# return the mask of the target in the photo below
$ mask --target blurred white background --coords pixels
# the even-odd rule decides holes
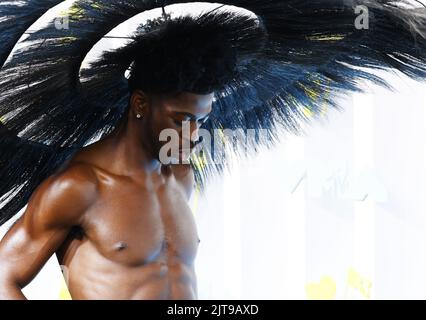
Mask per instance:
[[[322,120],[306,128],[306,134],[300,137],[287,134],[276,148],[262,151],[255,159],[236,161],[230,173],[212,182],[204,194],[194,193],[191,203],[197,223],[201,240],[196,266],[200,299],[425,299],[426,271],[426,84],[417,83],[402,76],[387,74],[386,78],[398,91],[393,92],[377,87],[370,88],[370,93],[353,95],[341,100],[342,112],[329,110]],[[59,299],[62,285],[61,271],[56,258],[52,257],[34,281],[23,292],[31,299]],[[101,46],[118,45],[109,39]],[[0,229],[0,237],[7,229],[11,222]]]

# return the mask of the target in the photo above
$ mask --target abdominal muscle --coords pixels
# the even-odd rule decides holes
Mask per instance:
[[[59,260],[64,269],[64,275],[72,299],[89,299],[140,300],[159,300],[166,299],[179,300],[196,299],[196,279],[193,265],[188,266],[177,258],[167,257],[167,251],[163,249],[155,260],[135,265],[128,265],[110,260],[99,253],[95,247],[88,241],[81,241],[76,239],[69,244],[66,255]],[[65,258],[73,250],[71,259]]]

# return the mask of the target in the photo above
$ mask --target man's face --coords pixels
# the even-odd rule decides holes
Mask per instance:
[[[168,147],[176,148],[179,152],[179,161],[188,159],[196,144],[199,139],[198,131],[202,124],[206,122],[212,110],[213,93],[203,95],[184,92],[172,97],[158,96],[152,96],[150,103],[148,105],[149,110],[147,119],[145,126],[149,132],[146,132],[150,139],[150,144],[158,160],[161,147],[167,143]],[[160,134],[164,129],[175,130],[180,139],[174,144],[173,140],[167,141],[159,141]]]

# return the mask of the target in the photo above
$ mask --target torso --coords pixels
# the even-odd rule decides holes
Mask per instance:
[[[99,193],[97,199],[84,215],[82,224],[73,228],[68,237],[57,252],[59,263],[65,267],[68,288],[73,299],[197,299],[197,289],[194,262],[199,244],[199,240],[193,215],[188,205],[184,190],[173,174],[165,177],[163,182],[155,184],[148,181],[136,181],[130,177],[114,175],[103,169],[92,166],[97,177]]]

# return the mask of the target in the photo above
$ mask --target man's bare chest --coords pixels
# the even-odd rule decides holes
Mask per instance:
[[[138,266],[156,262],[171,264],[174,261],[191,265],[195,258],[199,243],[199,239],[194,218],[184,194],[177,184],[172,182],[155,188],[149,188],[130,182],[117,180],[101,183],[99,197],[87,213],[81,227],[84,232],[84,239],[82,246],[90,246],[105,258],[111,261],[130,266]]]

